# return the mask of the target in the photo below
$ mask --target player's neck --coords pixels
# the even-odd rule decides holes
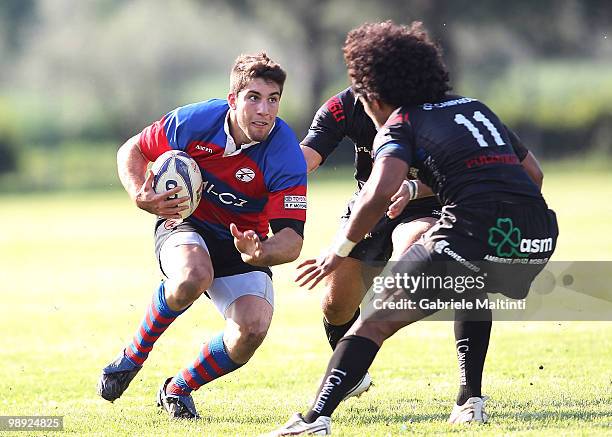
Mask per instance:
[[[236,114],[234,110],[230,109],[229,114],[229,118],[228,122],[229,132],[236,145],[239,149],[242,145],[247,144],[251,142],[244,132],[239,126],[236,118]]]

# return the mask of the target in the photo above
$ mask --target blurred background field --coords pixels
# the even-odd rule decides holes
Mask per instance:
[[[4,0],[0,4],[0,276],[4,285],[0,310],[0,414],[65,414],[66,430],[75,435],[255,435],[285,421],[292,412],[305,408],[330,355],[322,332],[318,293],[308,294],[293,285],[294,264],[275,268],[276,314],[269,337],[248,367],[196,393],[196,403],[206,418],[195,424],[170,423],[154,408],[154,394],[161,380],[192,360],[202,341],[223,327],[221,319],[203,298],[161,338],[146,367],[123,398],[112,406],[95,397],[94,386],[100,370],[130,338],[160,277],[153,254],[152,218],[132,206],[116,175],[115,152],[122,142],[178,105],[226,95],[229,67],[239,53],[265,49],[289,71],[280,114],[302,138],[316,109],[328,96],[348,86],[340,49],[347,31],[362,22],[391,18],[401,23],[420,18],[445,50],[455,92],[483,99],[518,134],[541,161],[545,171],[544,194],[559,218],[561,232],[556,261],[612,259],[612,204],[612,3],[603,0],[481,1],[409,0],[352,1],[158,0]],[[609,323],[547,322],[495,324],[484,381],[494,422],[489,427],[469,429],[478,434],[563,435],[612,433],[612,337]],[[391,435],[459,432],[444,423],[452,405],[457,379],[451,323],[432,322],[410,327],[386,344],[373,368],[376,387],[360,400],[351,400],[339,409],[334,428],[341,435]],[[331,239],[346,200],[355,188],[351,178],[352,148],[348,143],[310,180],[307,236],[302,258],[316,256]]]

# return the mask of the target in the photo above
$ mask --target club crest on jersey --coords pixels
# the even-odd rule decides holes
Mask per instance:
[[[235,175],[236,179],[242,182],[247,183],[251,181],[255,178],[255,172],[251,168],[245,167],[238,170]]]

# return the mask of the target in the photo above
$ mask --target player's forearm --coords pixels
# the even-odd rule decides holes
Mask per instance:
[[[121,182],[131,198],[135,200],[138,192],[144,183],[146,169],[149,162],[142,153],[139,146],[139,135],[136,135],[125,142],[119,149],[117,153],[117,158],[118,174]]]
[[[256,265],[265,266],[270,266],[282,264],[294,261],[298,258],[302,248],[303,238],[290,228],[284,228],[277,232],[273,236],[262,242],[263,250],[263,255]]]
[[[365,235],[369,232],[385,213],[390,203],[390,199],[393,193],[386,193],[382,194],[373,187],[368,188],[366,183],[361,191],[359,196],[355,204],[349,221],[346,228],[346,237],[353,242],[358,242],[362,240]]]
[[[389,206],[391,198],[397,191],[403,182],[408,169],[407,164],[398,158],[388,157],[384,157],[375,162],[371,175],[359,194],[346,229],[346,237],[353,242],[359,242],[374,226],[384,214]]]

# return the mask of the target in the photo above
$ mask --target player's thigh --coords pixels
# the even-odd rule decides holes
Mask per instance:
[[[421,277],[429,274],[433,265],[431,251],[420,242],[412,245],[396,262],[389,263],[381,276],[382,281],[377,281],[372,288],[372,293],[368,295],[367,301],[362,307],[361,317],[348,333],[367,337],[379,344],[403,327],[420,320],[438,311],[429,307],[423,307],[420,303],[424,297],[435,297],[439,296],[439,290],[413,289],[410,284],[401,279],[407,277]]]
[[[423,217],[399,224],[394,230],[392,234],[393,250],[391,258],[392,260],[396,260],[421,238],[423,234],[429,230],[436,223],[437,219],[433,217]]]
[[[159,252],[159,262],[163,273],[171,280],[195,279],[200,281],[207,282],[206,287],[210,284],[214,275],[211,258],[203,238],[196,232],[185,231],[172,233],[163,243]]]
[[[259,318],[271,320],[274,306],[274,292],[271,278],[264,272],[256,271],[215,278],[208,290],[208,294],[218,311],[227,319],[233,319],[240,322],[247,322]],[[250,308],[245,302],[252,304]]]

